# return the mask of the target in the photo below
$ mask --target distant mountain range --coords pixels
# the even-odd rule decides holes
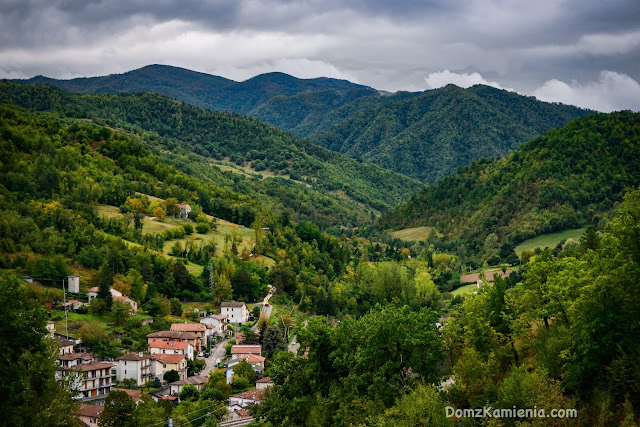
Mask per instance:
[[[533,98],[481,85],[465,89],[451,85],[443,88],[421,92],[401,92],[390,94],[344,80],[327,78],[299,79],[283,73],[263,74],[242,82],[165,65],[152,65],[126,73],[99,77],[60,80],[39,76],[22,82],[53,85],[72,92],[85,93],[156,92],[200,107],[248,115],[304,138],[314,143],[354,158],[381,166],[429,183],[435,182],[458,168],[480,158],[503,156],[532,138],[581,116],[594,113],[577,107],[542,102]]]

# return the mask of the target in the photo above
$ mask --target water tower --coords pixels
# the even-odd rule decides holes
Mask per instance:
[[[79,276],[68,276],[68,282],[67,291],[71,293],[78,293],[80,292],[79,285]]]

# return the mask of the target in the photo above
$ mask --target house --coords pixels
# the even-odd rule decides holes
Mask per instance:
[[[209,376],[192,376],[169,384],[170,390],[170,395],[174,396],[178,396],[182,390],[183,386],[188,385],[193,385],[200,392],[202,392],[205,384],[207,383]]]
[[[48,336],[51,337],[53,337],[56,331],[55,326],[55,322],[53,321],[47,321],[47,325],[46,327],[48,332]]]
[[[232,407],[237,406],[243,408],[252,405],[260,403],[263,401],[264,390],[251,390],[242,393],[236,394],[229,396],[229,406]]]
[[[178,341],[185,341],[192,345],[195,350],[200,348],[201,344],[201,340],[200,335],[197,335],[190,332],[179,331],[175,330],[169,331],[160,331],[147,335],[147,340],[149,345],[156,341],[169,341],[173,340]]]
[[[57,340],[59,347],[59,351],[60,355],[69,354],[74,352],[74,346],[75,342],[71,340],[64,338],[58,337]]]
[[[242,324],[248,322],[249,318],[249,310],[244,302],[232,302],[225,302],[221,303],[221,314],[226,316],[228,323],[238,324]]]
[[[256,383],[256,390],[260,390],[265,389],[274,385],[274,382],[268,377],[264,377],[262,378],[257,380]]]
[[[89,303],[90,303],[93,298],[97,298],[99,290],[99,288],[97,287],[93,287],[89,289],[87,294]],[[114,297],[119,297],[123,296],[121,292],[115,289],[111,288],[110,287],[110,292],[113,298]]]
[[[111,369],[114,365],[108,362],[92,361],[91,362],[79,364],[70,368],[67,372],[76,371],[81,375],[74,380],[74,385],[73,389],[78,390],[83,401],[92,401],[96,404],[104,404],[104,400],[111,390]]]
[[[255,372],[260,376],[264,371],[264,367],[265,357],[252,354],[248,355],[244,355],[237,359],[232,361],[228,362],[226,372],[226,380],[228,385],[232,382],[232,378],[234,374],[234,367],[243,360],[245,360],[250,363]]]
[[[93,426],[97,426],[99,416],[104,409],[104,407],[102,406],[86,404],[81,404],[80,411],[78,417],[85,425]]]
[[[224,336],[225,332],[227,328],[227,316],[220,314],[221,315],[216,314],[212,314],[200,320],[201,324],[209,325],[213,326],[213,335]]]
[[[177,206],[179,210],[179,218],[186,219],[187,219],[189,214],[192,210],[189,204],[178,204]]]
[[[73,352],[61,354],[58,358],[58,363],[61,369],[68,369],[73,367],[84,363],[88,363],[94,361],[93,355],[88,353]]]
[[[261,345],[233,345],[231,348],[232,361],[238,359],[242,356],[251,354],[256,355],[261,355]]]
[[[129,298],[125,296],[113,296],[113,301],[117,301],[125,303],[130,305],[131,307],[131,311],[132,315],[136,315],[137,313],[137,302],[136,302]]]
[[[153,375],[161,379],[163,379],[165,373],[171,370],[174,370],[178,372],[180,379],[184,379],[187,378],[187,360],[185,355],[181,354],[154,354],[150,357],[160,363],[152,364]]]
[[[115,362],[116,376],[116,380],[120,382],[126,379],[136,379],[136,386],[140,387],[144,386],[146,382],[153,379],[153,375],[151,371],[151,355],[144,354],[141,352],[131,352],[117,358]]]
[[[201,345],[205,343],[207,338],[206,333],[207,327],[200,323],[173,323],[171,326],[171,331],[186,332],[192,333],[200,338],[201,343],[196,343],[195,350],[200,352]]]
[[[193,346],[189,342],[185,341],[179,341],[173,340],[165,341],[157,340],[149,345],[149,354],[184,354],[188,359],[193,360],[195,356]]]
[[[88,305],[85,303],[75,299],[73,300],[69,300],[63,303],[62,307],[68,310],[72,310],[75,311],[79,308]]]
[[[123,388],[112,388],[111,392],[112,391],[122,391],[129,395],[136,404],[138,404],[143,394],[142,390],[129,389]]]

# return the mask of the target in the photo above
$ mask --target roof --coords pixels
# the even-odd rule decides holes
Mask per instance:
[[[261,352],[261,345],[233,345],[231,348],[231,353],[234,354],[249,354],[247,353],[260,354]]]
[[[208,324],[202,324],[208,329],[214,329],[216,328],[212,325]]]
[[[224,315],[220,314],[212,314],[207,317],[223,321],[227,319],[228,318]]]
[[[252,363],[258,363],[263,362],[267,359],[265,357],[254,354],[246,354],[248,355],[244,355],[240,356],[240,359],[246,360],[247,362]]]
[[[142,396],[143,392],[142,390],[138,390],[119,388],[111,388],[111,391],[123,391],[129,395],[134,401],[134,402],[138,402]]]
[[[115,301],[131,302],[135,302],[129,298],[125,296],[114,296],[111,298]]]
[[[183,354],[154,354],[151,358],[159,360],[165,364],[177,364],[181,362],[181,361],[185,359],[185,355]]]
[[[82,404],[80,408],[79,416],[98,418],[100,414],[104,409],[104,406],[93,405],[87,404]]]
[[[233,307],[237,308],[242,307],[246,305],[244,302],[236,302],[233,301],[229,302],[223,302],[221,303],[221,307]]]
[[[113,367],[113,364],[108,362],[94,361],[92,361],[92,362],[80,364],[75,366],[70,369],[73,369],[83,371],[90,371],[100,369],[109,369]]]
[[[173,330],[169,331],[160,331],[147,335],[147,338],[167,338],[176,339],[193,340],[197,340],[198,336],[189,332]]]
[[[139,361],[152,358],[151,357],[151,356],[146,354],[134,352],[131,352],[117,358],[117,360],[132,361]]]
[[[57,339],[59,346],[63,347],[64,346],[72,346],[76,343],[74,341],[60,337],[57,338]]]
[[[189,343],[185,341],[163,341],[157,340],[149,345],[150,348],[169,349],[175,349],[182,350],[186,349]]]
[[[260,390],[251,390],[241,393],[228,396],[231,398],[237,398],[251,400],[261,400],[264,393],[264,389]]]
[[[206,330],[206,328],[203,324],[199,323],[174,323],[170,326],[172,331],[195,332],[201,332]]]
[[[96,292],[96,294],[99,290],[99,288],[97,287],[91,287],[93,288],[89,288],[88,291],[89,292]]]
[[[273,381],[268,377],[264,377],[256,381],[256,383],[273,383]]]
[[[70,353],[64,354],[58,357],[58,360],[74,360],[78,359],[87,360],[93,360],[94,358],[92,354],[86,353],[81,353],[74,352]]]
[[[174,382],[173,382],[168,385],[189,385],[187,384],[195,385],[199,385],[207,383],[209,377],[205,376],[193,376]]]

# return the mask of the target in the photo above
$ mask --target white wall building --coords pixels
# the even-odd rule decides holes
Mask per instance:
[[[228,323],[238,324],[242,324],[248,322],[249,317],[250,313],[245,303],[241,302],[235,302],[225,302],[221,303],[221,314],[226,316]]]
[[[146,382],[153,379],[153,375],[151,371],[151,356],[140,353],[131,352],[118,358],[115,363],[116,376],[116,380],[120,382],[126,379],[136,379],[136,386],[140,387],[144,386]]]

